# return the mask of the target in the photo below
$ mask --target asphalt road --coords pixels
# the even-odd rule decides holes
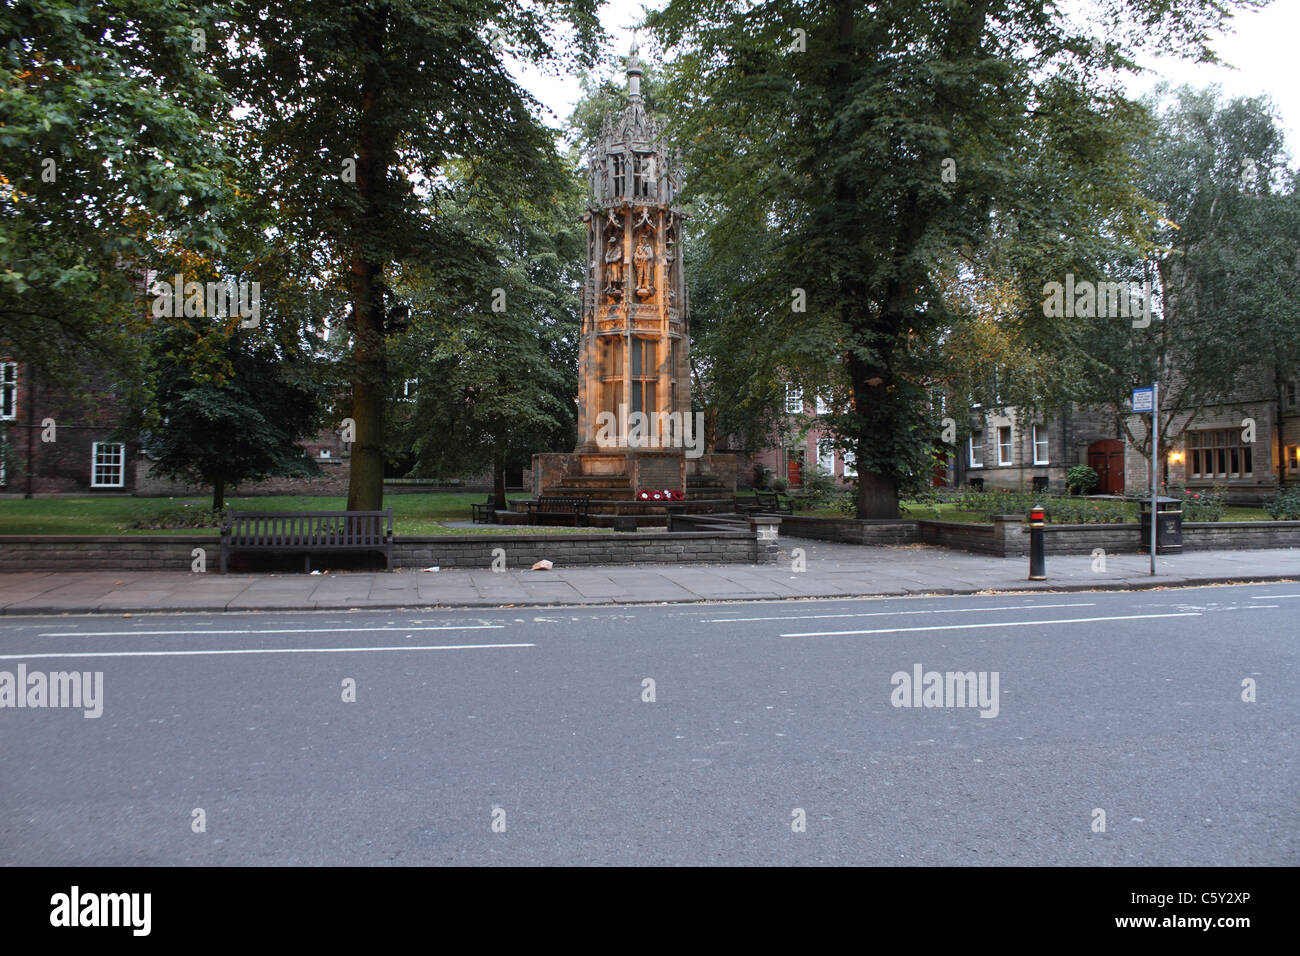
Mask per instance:
[[[1158,591],[460,611],[381,611],[0,618],[0,704],[6,672],[102,671],[102,716],[70,708],[0,707],[0,863],[12,865],[333,864],[1007,864],[1271,865],[1300,863],[1296,732],[1300,715],[1300,585],[1280,584]],[[918,664],[924,672],[984,672],[985,706],[894,706]],[[1245,679],[1255,681],[1255,702],[1242,701]]]

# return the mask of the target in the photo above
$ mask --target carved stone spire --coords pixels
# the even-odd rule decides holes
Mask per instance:
[[[640,80],[643,73],[643,67],[642,62],[637,54],[637,48],[634,40],[626,69],[628,81],[628,94],[630,100],[637,100],[641,99],[640,86]]]

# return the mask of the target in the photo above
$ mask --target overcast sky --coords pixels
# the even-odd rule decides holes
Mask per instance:
[[[1222,36],[1214,46],[1225,65],[1214,68],[1178,60],[1153,59],[1145,64],[1151,71],[1132,80],[1128,86],[1133,95],[1142,95],[1162,79],[1203,87],[1217,82],[1229,96],[1271,95],[1284,122],[1293,167],[1300,142],[1300,75],[1294,41],[1300,34],[1300,0],[1277,0],[1263,11],[1242,13],[1234,19],[1234,31]],[[555,126],[567,118],[581,93],[576,76],[546,76],[522,67],[517,72],[524,86],[559,118],[547,120]],[[601,22],[613,38],[612,46],[605,51],[607,58],[626,54],[632,39],[632,27],[641,18],[644,7],[660,8],[666,0],[611,0],[601,7]],[[644,33],[640,36],[642,56],[655,56]]]

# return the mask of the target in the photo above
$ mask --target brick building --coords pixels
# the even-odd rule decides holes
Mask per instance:
[[[792,488],[801,487],[804,471],[813,463],[843,484],[857,475],[852,456],[834,448],[827,429],[819,423],[818,416],[829,413],[830,407],[821,395],[807,397],[797,388],[789,387],[786,391],[785,415],[775,431],[773,443],[762,448],[742,450],[731,447],[724,450],[737,455],[737,474],[742,484],[752,483],[758,469],[763,468],[774,479],[785,479]]]
[[[127,414],[127,406],[103,373],[90,371],[76,389],[47,383],[33,367],[0,354],[0,494],[131,494],[135,491],[134,462],[139,453],[138,445],[115,434]]]

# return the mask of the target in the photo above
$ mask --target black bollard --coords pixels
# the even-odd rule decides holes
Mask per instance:
[[[1045,516],[1044,509],[1040,506],[1034,506],[1031,510],[1029,518],[1030,538],[1030,561],[1029,580],[1045,580],[1045,551],[1044,536]]]

